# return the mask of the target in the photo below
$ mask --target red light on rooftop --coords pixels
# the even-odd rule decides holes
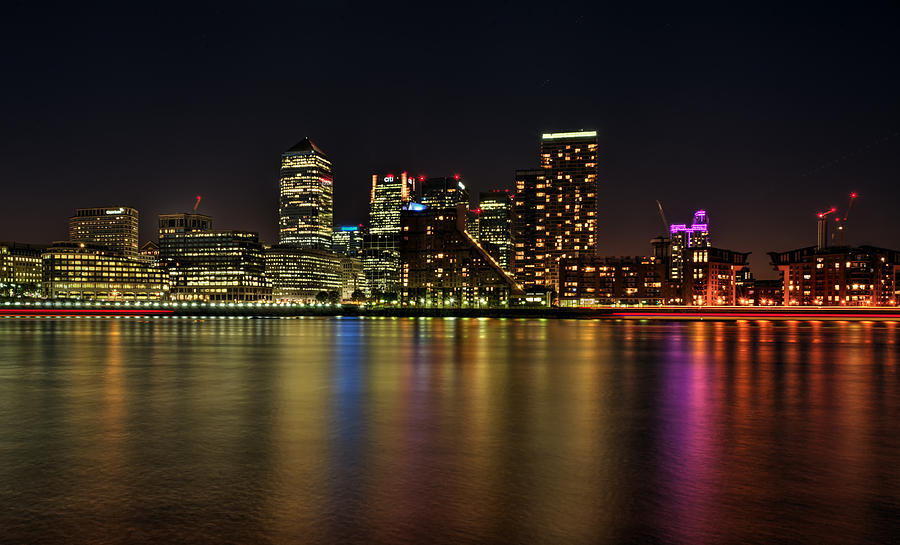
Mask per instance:
[[[820,218],[823,218],[824,216],[824,214],[822,213],[818,213],[818,217]]]
[[[850,197],[855,199],[856,197],[857,199],[857,194],[858,193],[854,192],[850,194]]]
[[[425,176],[423,175],[421,175],[417,178],[419,178],[419,181],[423,181],[425,180]]]
[[[460,179],[460,175],[458,174],[454,174],[454,178],[455,180],[459,180]]]

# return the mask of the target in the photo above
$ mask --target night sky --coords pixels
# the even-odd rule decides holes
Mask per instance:
[[[713,245],[753,253],[751,261],[758,276],[771,277],[765,252],[815,244],[815,211],[843,205],[850,190],[860,193],[848,226],[848,242],[900,248],[900,80],[896,62],[900,8],[883,11],[761,8],[715,12],[641,6],[633,12],[556,2],[525,7],[520,3],[393,7],[373,2],[366,8],[332,2],[274,5],[129,3],[102,9],[18,2],[0,11],[2,130],[0,134],[0,240],[42,243],[66,238],[67,219],[76,207],[130,205],[141,211],[142,239],[154,238],[156,213],[189,210],[197,193],[203,196],[201,211],[213,215],[217,227],[257,230],[265,242],[275,241],[279,154],[307,135],[325,150],[334,164],[337,223],[365,222],[371,172],[390,170],[437,176],[460,173],[474,190],[513,187],[514,169],[536,166],[541,132],[596,128],[600,133],[601,251],[605,255],[647,254],[650,238],[662,230],[654,199],[662,200],[670,222],[688,222],[695,207],[709,210]]]

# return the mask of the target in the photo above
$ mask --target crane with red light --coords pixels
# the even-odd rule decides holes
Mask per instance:
[[[836,223],[838,224],[836,230],[838,234],[839,241],[838,242],[839,246],[844,246],[844,229],[854,202],[858,195],[856,192],[851,192],[849,196],[848,206],[843,216],[835,218]]]
[[[202,196],[198,195],[196,197],[196,201],[193,207],[193,211],[196,212],[200,203]]]
[[[817,249],[821,250],[827,248],[828,244],[828,215],[838,212],[836,207],[832,207],[827,211],[818,213],[817,230]]]

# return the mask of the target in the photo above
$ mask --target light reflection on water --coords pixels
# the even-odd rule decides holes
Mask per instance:
[[[9,542],[549,542],[648,542],[708,543],[789,540],[814,543],[885,542],[900,528],[900,401],[895,323],[755,322],[646,322],[444,319],[150,320],[144,319],[0,319],[0,527]]]

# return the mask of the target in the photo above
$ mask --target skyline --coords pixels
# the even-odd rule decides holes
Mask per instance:
[[[427,176],[463,175],[472,193],[513,186],[515,170],[533,168],[540,133],[582,128],[599,130],[601,200],[600,231],[618,234],[599,241],[600,254],[645,255],[649,238],[661,230],[654,200],[661,199],[671,222],[682,223],[699,207],[709,212],[715,244],[750,252],[754,272],[772,276],[765,252],[814,244],[816,212],[843,204],[850,190],[860,193],[847,234],[848,242],[896,248],[900,235],[892,204],[900,199],[898,76],[890,69],[897,9],[860,14],[788,8],[773,14],[761,10],[737,15],[656,11],[642,16],[581,10],[575,19],[563,4],[550,9],[497,7],[471,13],[385,8],[375,12],[342,6],[309,12],[323,24],[311,29],[305,46],[316,45],[310,71],[282,71],[284,57],[305,47],[285,39],[267,10],[220,5],[213,10],[182,8],[174,18],[161,11],[138,18],[130,7],[93,19],[90,11],[13,6],[8,20],[17,22],[5,35],[23,54],[1,60],[10,82],[0,93],[8,105],[0,148],[0,174],[6,195],[0,210],[0,239],[39,243],[65,238],[65,223],[75,207],[121,205],[137,207],[145,218],[190,208],[197,194],[203,195],[200,211],[214,216],[221,227],[258,231],[265,243],[277,242],[278,156],[306,135],[321,145],[335,165],[335,224],[366,223],[370,174],[400,165]],[[38,24],[72,43],[64,50],[41,45],[34,36]],[[409,43],[380,37],[389,28],[415,28],[421,38]],[[560,63],[553,42],[566,44],[570,56]],[[141,240],[152,239],[153,222],[143,221]]]

